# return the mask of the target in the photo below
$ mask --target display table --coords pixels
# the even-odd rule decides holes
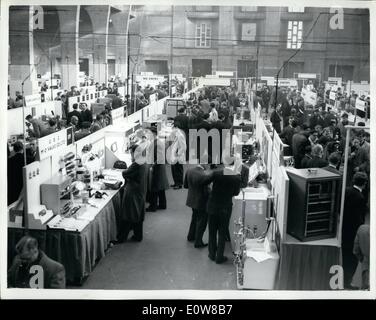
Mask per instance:
[[[69,231],[61,229],[33,230],[29,230],[28,234],[34,237],[38,240],[40,248],[51,258],[63,264],[66,272],[66,279],[67,283],[75,284],[80,283],[90,274],[95,266],[97,261],[105,256],[105,252],[108,248],[111,241],[116,241],[117,237],[117,217],[120,211],[121,205],[121,195],[119,191],[113,191],[107,190],[108,198],[103,200],[105,203],[99,208],[97,213],[94,218],[81,232]],[[27,231],[23,228],[13,228],[11,226],[8,230],[8,268],[12,262],[15,255],[15,245]]]
[[[340,246],[336,238],[305,242],[300,241],[287,234],[286,239],[281,245],[280,257],[279,280],[278,290],[331,290],[330,285],[330,280],[333,274],[330,274],[330,268],[335,265],[342,265],[341,250]]]

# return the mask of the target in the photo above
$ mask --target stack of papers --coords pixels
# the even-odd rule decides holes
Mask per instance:
[[[69,231],[76,231],[81,232],[90,222],[91,221],[85,220],[77,220],[74,218],[62,218],[60,215],[56,215],[48,224],[49,227],[55,229],[63,229]]]
[[[255,261],[259,263],[273,258],[270,254],[264,251],[256,251],[252,249],[247,249],[247,257],[253,258]]]

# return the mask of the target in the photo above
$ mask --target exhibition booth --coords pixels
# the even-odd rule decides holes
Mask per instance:
[[[122,170],[113,168],[116,161],[123,161],[130,167],[131,159],[128,149],[130,136],[145,123],[161,115],[167,98],[160,100],[156,100],[144,108],[126,117],[124,115],[124,106],[111,111],[113,121],[112,124],[77,141],[73,137],[72,128],[66,128],[37,140],[38,160],[23,168],[24,185],[23,200],[14,203],[8,207],[8,264],[12,261],[15,255],[15,245],[22,236],[27,233],[35,237],[47,255],[65,266],[67,282],[71,284],[81,284],[93,269],[95,265],[105,254],[111,243],[117,240],[118,218],[121,201]]]

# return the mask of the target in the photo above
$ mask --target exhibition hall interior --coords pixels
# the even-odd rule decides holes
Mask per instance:
[[[292,7],[285,6],[101,5],[76,5],[9,5],[8,10],[8,94],[6,115],[7,151],[7,251],[7,288],[142,290],[216,290],[244,292],[250,290],[321,290],[370,291],[370,218],[371,198],[370,167],[370,11],[366,8]]]

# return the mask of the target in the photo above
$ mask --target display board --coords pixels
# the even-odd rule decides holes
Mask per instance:
[[[272,169],[271,171],[272,165],[272,161],[271,157],[272,153],[272,144],[273,142],[271,137],[265,125],[264,121],[260,118],[259,124],[261,136],[260,143],[261,156],[264,163],[266,167],[268,174],[271,175],[272,173]]]
[[[155,88],[158,85],[164,82],[165,81],[165,77],[162,75],[136,75],[136,77],[135,78],[137,83],[142,87],[150,86]]]
[[[27,107],[34,106],[41,104],[44,100],[44,98],[42,102],[42,95],[38,93],[39,94],[27,95],[24,98],[25,102],[25,106]]]
[[[228,78],[220,78],[216,76],[215,78],[206,78],[208,77],[203,78],[199,78],[199,86],[230,86],[230,79]]]
[[[301,95],[306,103],[311,105],[315,106],[317,102],[317,93],[314,92],[305,88],[302,88],[301,93]]]
[[[331,86],[336,85],[337,87],[341,87],[342,85],[342,78],[340,77],[328,77],[328,81],[327,82],[330,87],[333,87]]]
[[[54,133],[38,139],[38,144],[39,160],[43,160],[43,159],[51,157],[54,153],[59,152],[59,150],[64,149],[67,145],[67,133],[65,128],[61,130]]]
[[[366,102],[357,98],[356,101],[355,106],[357,110],[365,112],[366,110]]]
[[[278,81],[278,86],[281,87],[291,87],[295,88],[299,85],[298,84],[296,79],[289,79],[279,78]],[[273,77],[262,77],[261,80],[265,79],[267,81],[267,85],[270,86],[276,86],[277,82],[275,78]]]
[[[273,177],[271,181],[272,186],[273,204],[273,215],[276,221],[276,233],[275,237],[278,249],[280,247],[280,243],[285,241],[286,237],[287,223],[288,203],[289,195],[289,179],[284,166],[279,166],[275,168]]]
[[[69,97],[68,100],[68,106],[69,112],[73,110],[73,104],[78,103],[76,104],[85,103],[87,104],[89,109],[91,108],[91,103],[95,102],[100,98],[104,98],[107,94],[107,90],[101,90],[103,91],[99,91],[88,93],[82,94],[78,96]]]
[[[297,76],[299,79],[315,79],[317,78],[317,74],[311,73],[298,73]]]
[[[116,124],[122,121],[123,118],[124,120],[124,107],[121,107],[111,110],[112,124]]]

